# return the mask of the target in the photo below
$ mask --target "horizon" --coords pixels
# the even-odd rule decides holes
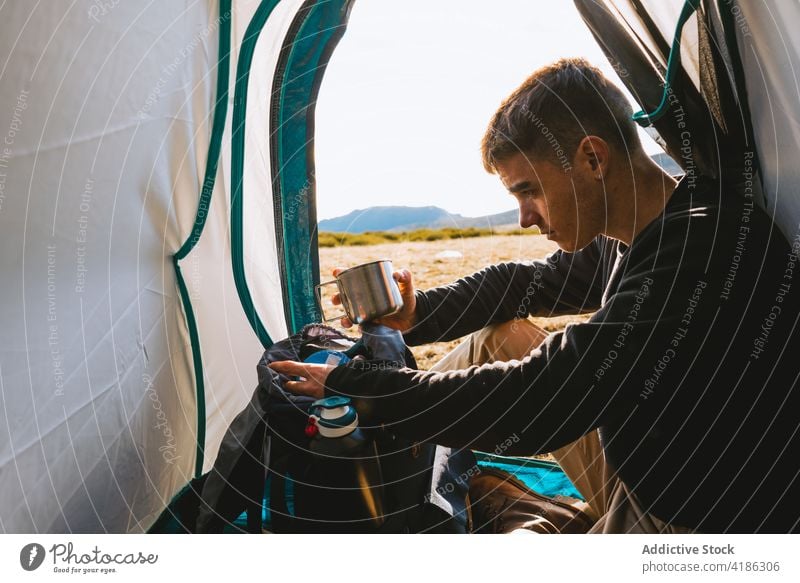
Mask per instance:
[[[396,204],[394,205],[377,205],[361,208],[357,208],[335,217],[322,218],[318,221],[325,221],[342,218],[353,213],[363,212],[376,209],[407,208],[416,209],[435,208],[446,212],[451,215],[457,215],[466,218],[484,218],[482,217],[498,214],[502,214],[513,210],[516,211],[516,208],[510,209],[496,213],[490,213],[490,215],[478,215],[472,216],[468,215],[464,215],[460,213],[451,211],[448,209],[439,205],[429,204],[431,205],[412,205]]]

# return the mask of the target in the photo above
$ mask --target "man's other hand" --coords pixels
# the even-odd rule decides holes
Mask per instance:
[[[324,397],[324,393],[325,383],[329,374],[336,367],[332,365],[316,364],[311,364],[292,361],[277,361],[269,365],[270,368],[281,374],[291,377],[301,377],[301,380],[292,380],[284,382],[284,388],[290,392],[299,395],[304,395],[319,399]]]

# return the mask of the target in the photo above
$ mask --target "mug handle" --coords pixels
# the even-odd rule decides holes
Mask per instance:
[[[338,283],[338,280],[332,280],[330,281],[321,283],[314,286],[315,294],[317,302],[322,318],[322,323],[325,323],[339,319],[345,316],[349,317],[346,312],[340,315],[330,318],[326,318],[323,305],[321,289],[324,286],[333,284],[337,284],[340,296],[345,295]]]

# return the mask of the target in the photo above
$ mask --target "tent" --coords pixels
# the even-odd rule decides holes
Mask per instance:
[[[314,107],[327,62],[345,30],[353,0],[194,0],[186,2],[123,3],[116,0],[77,0],[71,3],[9,3],[0,8],[0,104],[0,227],[2,234],[2,349],[0,353],[0,525],[5,532],[146,532],[188,483],[210,471],[227,424],[246,405],[256,384],[255,365],[264,347],[318,318],[312,290],[319,279],[316,232],[314,153]],[[800,216],[799,173],[789,159],[800,150],[800,91],[794,69],[800,46],[789,30],[800,18],[800,8],[790,1],[771,3],[700,0],[575,0],[582,16],[644,111],[664,114],[644,117],[685,171],[737,177],[742,190],[751,189],[790,240],[796,239]]]

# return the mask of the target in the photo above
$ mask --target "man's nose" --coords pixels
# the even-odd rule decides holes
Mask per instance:
[[[535,225],[539,225],[542,217],[536,212],[532,205],[526,204],[520,204],[519,209],[519,223],[521,228],[528,228]]]

